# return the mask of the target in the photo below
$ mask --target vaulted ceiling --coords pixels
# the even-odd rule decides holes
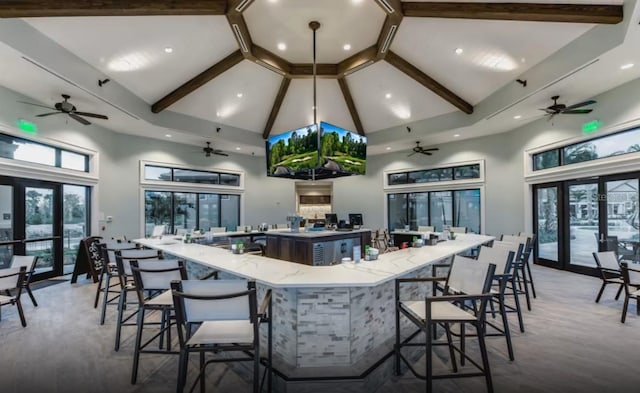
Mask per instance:
[[[309,22],[316,19],[322,26],[317,30],[318,118],[370,136],[370,153],[384,152],[386,147],[407,148],[418,138],[429,136],[431,143],[445,141],[465,129],[468,137],[514,128],[513,116],[520,116],[521,122],[536,118],[551,96],[560,93],[562,102],[582,100],[639,76],[640,65],[622,74],[600,69],[634,61],[633,44],[640,44],[636,1],[580,1],[573,4],[510,2],[448,2],[381,0],[255,0],[148,1],[28,0],[0,2],[0,54],[3,65],[0,83],[48,106],[60,101],[60,93],[68,93],[80,110],[107,113],[111,120],[94,122],[120,132],[163,138],[170,133],[177,142],[196,143],[211,139],[220,148],[259,153],[263,138],[311,123],[313,116],[312,78],[313,42]],[[569,81],[589,80],[589,89]],[[97,80],[111,80],[99,86]]]

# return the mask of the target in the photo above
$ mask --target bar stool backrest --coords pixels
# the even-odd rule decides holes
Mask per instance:
[[[152,238],[156,238],[160,237],[165,234],[165,225],[155,225],[150,236]]]
[[[499,247],[506,248],[515,252],[514,261],[522,260],[521,259],[524,252],[524,244],[516,242],[500,241],[495,240],[492,244],[492,247]]]
[[[480,262],[470,258],[458,255],[455,255],[449,273],[446,286],[446,293],[451,290],[465,294],[476,295],[485,293],[490,290],[493,273],[495,270],[495,265],[490,263]],[[481,277],[488,277],[483,281]],[[489,270],[491,270],[491,274],[488,275]]]
[[[126,250],[120,250],[115,252],[116,258],[117,268],[119,273],[127,276],[131,276],[132,272],[130,262],[133,260],[159,260],[163,259],[163,255],[162,251],[158,250],[150,249],[128,249]]]
[[[483,262],[496,264],[495,273],[501,275],[507,275],[511,273],[512,264],[515,254],[515,252],[507,248],[499,247],[493,247],[481,246],[477,260]]]
[[[108,241],[101,244],[104,250],[107,251],[102,255],[108,259],[104,262],[109,263],[116,263],[116,258],[115,251],[126,250],[137,249],[138,247],[137,243],[125,242]]]
[[[529,248],[529,238],[526,236],[504,235],[503,234],[501,240],[506,242],[517,243],[522,244],[523,246],[522,252],[523,254],[527,252]],[[522,259],[519,256],[516,256],[516,259]]]
[[[225,227],[211,227],[209,231],[209,232],[214,233],[219,233],[226,232],[227,230],[227,228]]]
[[[418,226],[418,231],[421,232],[433,232],[435,231],[435,227],[433,226]]]
[[[453,226],[449,228],[449,231],[455,233],[467,233],[467,227],[453,227]]]
[[[179,280],[187,280],[186,271],[184,265],[184,261],[175,259],[169,260],[148,260],[132,260],[131,263],[132,270],[138,291],[147,290],[166,290],[170,289],[172,281]]]
[[[181,282],[182,288],[182,292],[186,295],[183,299],[185,322],[194,323],[209,321],[234,320],[247,320],[251,319],[251,304],[249,282],[245,280],[186,280]],[[219,299],[198,299],[188,297],[193,295],[205,297],[222,297]]]

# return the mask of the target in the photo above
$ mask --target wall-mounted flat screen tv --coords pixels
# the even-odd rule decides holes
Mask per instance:
[[[267,175],[275,177],[296,178],[312,178],[313,170],[319,165],[318,146],[318,128],[316,124],[311,125],[288,131],[287,132],[269,137],[266,143],[267,169]]]
[[[366,160],[367,138],[358,134],[322,121],[320,124],[320,145],[321,167],[315,172],[331,172],[332,177],[354,175],[364,175],[366,171]]]

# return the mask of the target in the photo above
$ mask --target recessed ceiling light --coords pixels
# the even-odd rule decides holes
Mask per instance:
[[[456,138],[460,137],[460,134],[454,134],[453,137]]]
[[[463,53],[463,49],[461,48],[456,48],[455,51],[456,54],[459,55]]]
[[[632,63],[629,63],[622,65],[620,68],[623,70],[629,69],[633,67],[635,65]]]
[[[385,96],[386,99],[390,99],[392,97],[391,93],[386,93]]]
[[[286,44],[281,42],[277,44],[277,48],[282,51],[286,50]]]
[[[527,60],[523,57],[519,60],[523,63],[527,62],[525,61]]]
[[[241,147],[236,147],[235,150],[239,150],[237,151],[241,150]]]
[[[349,51],[351,49],[351,45],[349,44],[345,44],[343,47],[343,48],[345,51]]]
[[[517,120],[521,118],[523,116],[519,115],[515,115],[513,118]]]
[[[171,47],[165,47],[164,49],[165,53],[171,53],[173,52],[173,48]]]
[[[386,150],[391,150],[391,147],[386,147]]]
[[[363,0],[351,0],[354,5],[358,5],[358,4],[362,3]]]
[[[216,117],[220,117],[220,112],[216,112]]]
[[[243,93],[237,93],[237,97],[240,98],[244,97],[243,96]]]
[[[170,138],[173,136],[170,134],[165,134],[165,137]]]

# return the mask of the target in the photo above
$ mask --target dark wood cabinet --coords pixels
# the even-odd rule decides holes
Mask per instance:
[[[331,204],[331,196],[329,195],[300,195],[299,200],[300,204]]]
[[[314,245],[323,244],[327,244],[342,240],[351,239],[354,245],[361,245],[361,257],[364,257],[364,245],[371,244],[371,231],[364,231],[321,233],[316,236],[298,236],[295,234],[272,234],[268,232],[266,234],[267,243],[265,256],[269,257],[308,265],[314,265]],[[338,260],[332,262],[340,262]],[[349,251],[347,252],[351,256]]]

